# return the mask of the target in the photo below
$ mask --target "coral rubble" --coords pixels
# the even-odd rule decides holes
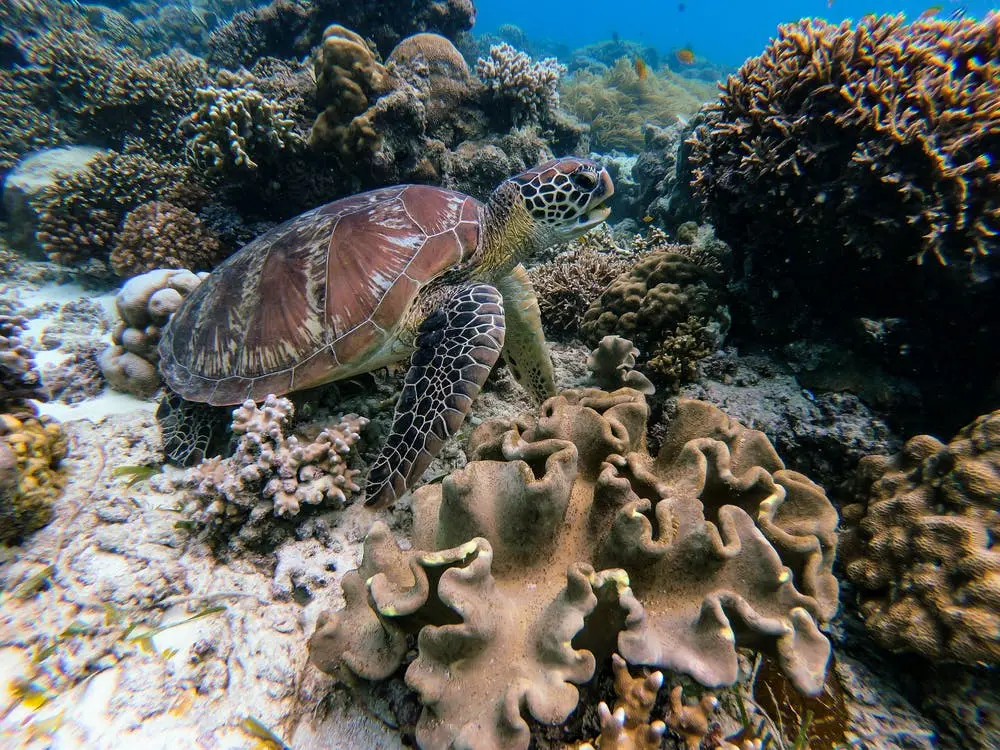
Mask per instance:
[[[860,319],[902,319],[898,344],[876,355],[897,374],[911,374],[934,405],[938,425],[949,423],[961,403],[971,403],[977,412],[990,407],[991,362],[997,359],[996,297],[1000,283],[1000,161],[991,157],[993,135],[1000,126],[998,71],[1000,67],[1000,15],[993,13],[981,21],[926,18],[907,23],[903,16],[872,16],[834,26],[813,18],[782,26],[763,54],[748,60],[728,82],[690,141],[695,193],[704,201],[721,237],[734,246],[747,297],[745,317],[759,333],[777,338],[820,332],[865,344],[852,330]]]
[[[347,681],[385,679],[403,664],[409,636],[417,634],[417,656],[406,669],[406,681],[425,705],[415,733],[423,748],[473,742],[480,747],[529,747],[528,717],[549,724],[561,723],[577,705],[576,684],[592,679],[596,662],[616,649],[628,663],[684,672],[708,686],[731,684],[737,677],[736,644],[775,650],[782,668],[800,691],[821,690],[831,647],[818,629],[837,609],[837,583],[832,574],[838,515],[820,488],[802,475],[786,470],[763,434],[746,429],[707,404],[683,400],[656,459],[644,451],[648,407],[639,392],[625,388],[610,394],[596,390],[567,391],[543,404],[537,420],[486,421],[470,437],[468,466],[415,492],[413,549],[403,551],[380,521],[369,531],[360,568],[344,576],[345,610],[321,617],[310,645],[312,662]]]
[[[355,480],[359,472],[347,466],[347,457],[368,420],[353,414],[342,417],[335,426],[324,428],[311,441],[292,434],[293,404],[287,399],[269,395],[260,407],[249,400],[233,411],[231,430],[237,438],[236,450],[230,458],[213,457],[188,471],[184,482],[191,488],[185,510],[197,528],[216,536],[247,540],[272,518],[296,516],[308,505],[334,510],[343,507],[347,497],[360,489]]]
[[[885,648],[918,652],[930,658],[973,663],[1000,664],[1000,554],[994,544],[1000,533],[1000,411],[994,411],[966,426],[947,446],[926,434],[910,439],[898,455],[865,457],[859,465],[859,502],[844,508],[843,552],[848,576],[859,588],[861,614],[872,637]]]

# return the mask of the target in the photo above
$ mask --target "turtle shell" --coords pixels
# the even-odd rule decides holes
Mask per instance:
[[[185,399],[217,405],[231,405],[308,388],[379,367],[386,348],[422,287],[474,252],[480,242],[481,203],[466,195],[431,186],[410,185],[376,190],[339,200],[297,216],[264,234],[227,259],[189,295],[167,325],[159,346],[160,368],[167,386]]]

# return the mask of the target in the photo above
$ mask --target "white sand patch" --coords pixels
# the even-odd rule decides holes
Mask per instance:
[[[100,423],[106,418],[113,415],[146,412],[155,412],[159,402],[141,400],[131,395],[118,392],[106,388],[98,397],[75,404],[51,403],[35,402],[40,413],[50,416],[62,422],[78,420],[88,420],[96,424]]]

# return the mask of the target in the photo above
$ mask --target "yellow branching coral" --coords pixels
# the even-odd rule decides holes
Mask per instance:
[[[682,399],[657,458],[644,449],[648,407],[641,393],[627,388],[610,393],[594,389],[567,391],[543,404],[537,418],[485,422],[472,433],[468,466],[414,492],[413,549],[402,550],[381,521],[369,530],[361,566],[343,577],[344,610],[321,617],[310,643],[311,659],[320,669],[348,681],[384,679],[401,667],[416,634],[417,656],[406,669],[406,681],[425,705],[415,733],[421,747],[528,748],[530,740],[529,720],[560,724],[577,705],[576,685],[592,679],[597,661],[616,649],[629,664],[684,672],[707,686],[731,685],[737,677],[737,645],[764,647],[777,653],[782,668],[799,690],[813,694],[822,689],[830,646],[818,628],[837,608],[837,583],[832,574],[838,515],[819,487],[800,474],[786,470],[764,435],[738,425],[712,406]]]
[[[678,116],[685,117],[693,115],[703,103],[711,99],[716,93],[715,84],[687,79],[668,70],[651,71],[642,79],[636,74],[632,61],[624,57],[618,60],[612,68],[600,74],[581,70],[563,80],[561,88],[561,104],[583,121],[590,124],[594,148],[600,150],[621,149],[633,152],[641,151],[644,145],[644,127],[647,122],[663,126],[673,124]]]
[[[1000,535],[1000,410],[968,424],[947,446],[926,434],[909,439],[902,453],[892,457],[870,456],[861,460],[861,502],[844,508],[845,526],[844,545],[847,573],[860,589],[860,608],[870,633],[884,647],[918,652],[928,657],[974,663],[1000,664],[1000,555],[995,544]]]

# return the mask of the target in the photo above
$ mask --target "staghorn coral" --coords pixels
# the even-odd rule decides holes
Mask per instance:
[[[199,107],[182,119],[177,127],[187,135],[186,150],[188,159],[211,176],[238,174],[257,169],[260,163],[272,163],[278,160],[282,152],[293,152],[305,142],[297,131],[295,121],[287,116],[281,103],[267,97],[253,86],[253,77],[246,73],[234,74],[222,70],[217,76],[216,85],[197,89],[196,96]]]
[[[45,525],[51,519],[51,505],[61,492],[65,482],[65,476],[60,465],[67,452],[66,436],[57,422],[46,416],[37,417],[24,415],[20,418],[3,412],[0,416],[0,544],[15,544],[25,535]]]
[[[119,317],[111,333],[112,345],[99,354],[98,362],[102,372],[113,389],[132,394],[141,399],[147,399],[153,396],[161,384],[158,366],[159,357],[157,349],[162,329],[187,295],[196,288],[207,273],[196,274],[189,270],[157,269],[132,278],[124,284],[114,300]]]
[[[947,446],[926,434],[909,439],[902,452],[891,457],[868,456],[859,463],[859,502],[844,508],[843,550],[848,576],[859,587],[860,609],[871,636],[885,648],[918,652],[929,658],[1000,665],[1000,554],[994,544],[1000,533],[1000,410],[981,417],[961,430]]]
[[[857,319],[901,318],[899,346],[872,355],[893,373],[915,378],[926,400],[931,424],[954,428],[953,414],[969,407],[983,412],[994,405],[989,396],[997,356],[996,299],[1000,284],[1000,161],[993,157],[1000,116],[1000,13],[978,20],[921,19],[908,24],[902,16],[866,16],[857,23],[828,24],[815,19],[782,26],[775,41],[732,76],[690,141],[694,191],[704,202],[721,237],[734,246],[746,299],[745,319],[761,334],[784,340],[805,335],[848,338]]]
[[[0,315],[0,413],[16,412],[18,415],[28,409],[28,399],[47,401],[47,396],[34,362],[34,356],[21,340],[29,322],[25,318],[5,315]]]
[[[340,509],[349,495],[361,489],[355,482],[358,471],[347,467],[347,457],[368,420],[353,414],[342,417],[335,426],[324,428],[311,441],[289,434],[295,409],[288,399],[268,395],[260,408],[251,400],[234,410],[231,428],[238,439],[234,455],[225,459],[218,457],[206,460],[186,473],[185,482],[191,489],[186,511],[196,525],[214,534],[228,534],[244,525],[259,525],[267,517],[297,516],[305,505]]]
[[[800,691],[821,690],[830,647],[816,625],[831,618],[837,607],[837,583],[832,573],[838,515],[819,487],[783,465],[762,433],[745,429],[708,404],[683,400],[656,459],[644,451],[648,407],[638,391],[622,389],[611,394],[596,390],[567,391],[543,403],[537,420],[487,421],[470,437],[468,466],[414,492],[413,550],[401,550],[384,524],[377,521],[368,534],[360,567],[344,576],[345,609],[321,616],[310,644],[310,658],[317,667],[346,681],[385,679],[402,665],[414,633],[418,652],[406,671],[406,681],[425,705],[415,732],[420,746],[529,747],[528,720],[560,724],[577,705],[576,684],[592,679],[596,660],[616,649],[629,663],[682,672],[709,686],[730,684],[737,678],[737,643],[776,652],[783,669]]]
[[[537,294],[543,323],[547,333],[576,334],[586,312],[598,299],[611,282],[634,266],[637,258],[631,254],[620,252],[609,252],[607,248],[589,246],[589,234],[571,243],[570,250],[531,269],[529,275]]]
[[[610,335],[602,338],[598,346],[589,354],[587,368],[591,373],[593,379],[598,387],[609,391],[624,387],[632,388],[646,395],[652,395],[655,391],[653,384],[641,373],[634,369],[639,352],[629,340],[618,336]]]
[[[566,68],[554,58],[547,58],[537,61],[506,43],[491,46],[489,57],[476,60],[475,71],[493,100],[494,105],[509,115],[514,125],[544,122],[550,119],[559,104],[558,84],[561,76],[566,73]]]
[[[584,315],[580,330],[586,340],[595,342],[608,335],[616,334],[631,338],[652,365],[651,373],[658,374],[666,385],[673,388],[697,375],[696,360],[707,355],[719,345],[729,325],[729,313],[724,303],[725,293],[724,276],[716,269],[685,252],[677,252],[683,247],[667,245],[649,253],[629,272],[618,277]]]
[[[210,269],[220,258],[222,252],[218,238],[206,228],[198,217],[187,209],[165,201],[152,201],[141,205],[129,212],[116,239],[109,259],[112,268],[119,277],[128,278],[159,268],[182,269]]]
[[[95,156],[86,169],[76,172],[28,199],[38,218],[37,242],[48,258],[64,266],[77,266],[90,259],[104,260],[109,252],[120,221],[126,212],[137,205],[158,198],[168,199],[182,189],[189,173],[184,167],[133,153],[108,152]]]
[[[650,72],[641,80],[635,70],[632,58],[620,57],[610,69],[597,73],[581,70],[562,80],[560,91],[562,106],[590,125],[594,149],[601,151],[619,149],[634,153],[642,151],[646,142],[645,129],[650,124],[664,127],[674,124],[677,119],[692,117],[703,103],[713,99],[717,91],[714,84],[691,80],[665,69]]]

